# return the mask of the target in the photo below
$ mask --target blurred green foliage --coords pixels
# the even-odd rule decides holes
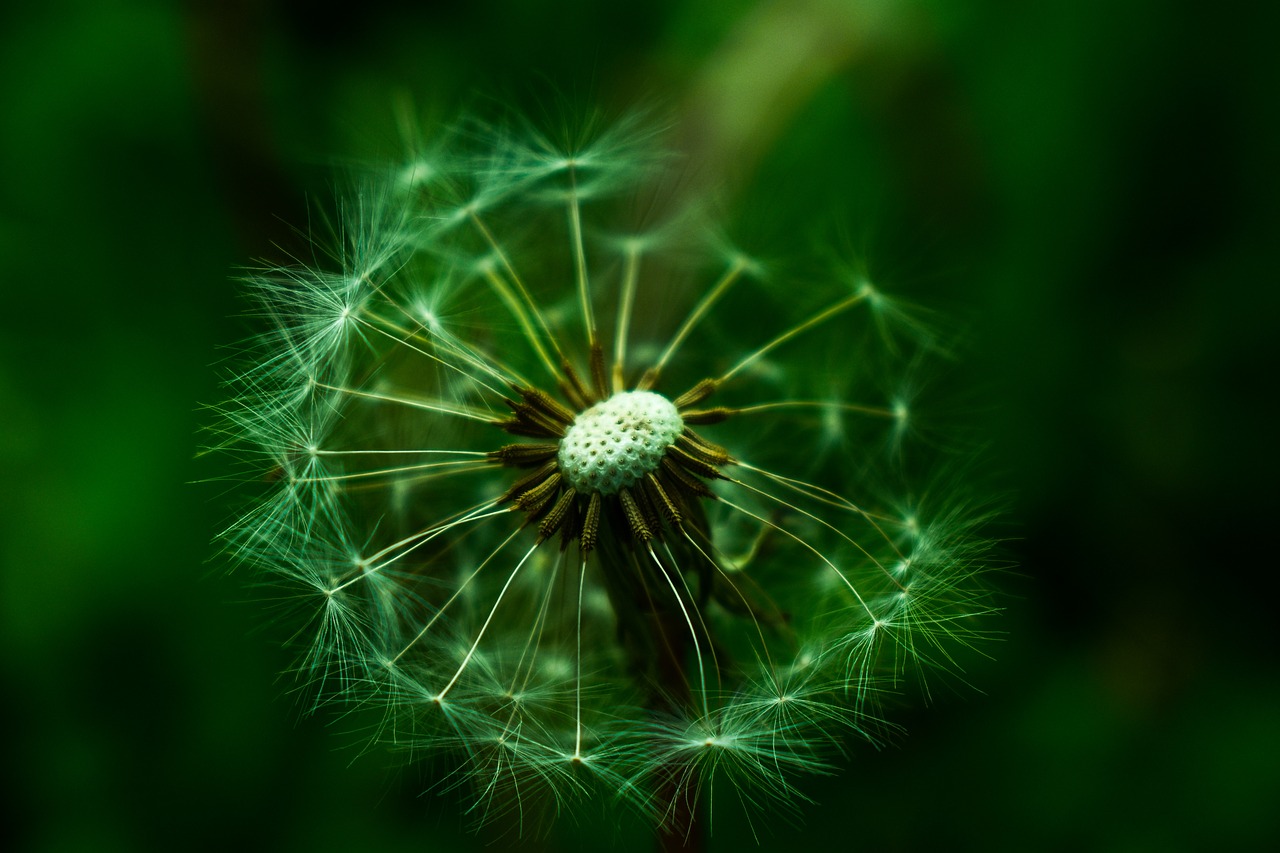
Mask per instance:
[[[906,720],[912,735],[884,752],[856,751],[844,775],[811,783],[804,827],[774,826],[763,848],[824,841],[873,849],[1256,849],[1280,838],[1280,681],[1275,663],[1269,501],[1276,466],[1268,399],[1274,370],[1277,109],[1276,13],[1258,4],[1054,2],[799,3],[832,21],[822,72],[789,108],[725,101],[726,116],[755,114],[770,132],[754,141],[759,160],[721,163],[730,209],[766,251],[803,251],[842,241],[864,250],[877,282],[955,318],[967,341],[949,384],[976,388],[969,418],[989,447],[993,481],[1012,493],[1007,552],[1022,568],[1008,578],[1007,641],[970,672],[978,691],[944,691]],[[221,487],[191,483],[220,474],[218,463],[194,459],[202,404],[218,398],[213,365],[249,330],[233,278],[237,265],[302,251],[307,199],[331,199],[333,162],[398,155],[394,104],[408,97],[421,112],[442,116],[492,95],[534,112],[556,98],[620,109],[641,98],[678,110],[701,83],[732,78],[748,26],[774,4],[654,2],[626,8],[587,2],[371,2],[337,12],[294,1],[58,0],[0,11],[0,250],[3,314],[0,350],[0,631],[13,849],[474,850],[493,839],[468,835],[452,799],[420,795],[432,771],[336,748],[357,722],[302,718],[279,671],[287,664],[266,605],[209,558],[209,541],[228,511]],[[587,836],[570,819],[541,847],[573,850]],[[716,825],[712,850],[752,843],[744,826]],[[643,833],[615,832],[621,849],[647,849]],[[603,810],[577,822],[591,832],[614,819]]]

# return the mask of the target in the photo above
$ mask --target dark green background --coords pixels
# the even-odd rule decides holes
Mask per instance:
[[[734,207],[769,249],[809,250],[815,234],[865,248],[878,282],[955,318],[968,343],[949,381],[972,389],[969,417],[989,445],[991,479],[1010,494],[1007,555],[1022,567],[1006,578],[1005,639],[970,677],[984,692],[939,693],[933,706],[904,715],[912,736],[883,752],[856,748],[842,776],[810,781],[802,827],[774,824],[764,848],[1163,850],[1259,847],[1280,828],[1280,686],[1275,659],[1275,383],[1277,156],[1276,16],[1257,5],[1085,0],[891,3],[881,27],[848,23],[855,47],[760,144],[763,159],[727,171]],[[428,773],[343,749],[342,724],[303,718],[278,671],[288,663],[260,605],[210,557],[209,541],[228,510],[219,486],[190,484],[223,472],[218,461],[194,460],[202,404],[218,399],[214,365],[249,328],[233,277],[236,266],[296,249],[308,199],[328,200],[330,162],[396,154],[392,105],[407,94],[422,111],[444,115],[481,93],[536,110],[550,98],[622,108],[639,98],[674,106],[727,55],[719,49],[757,9],[752,3],[644,2],[622,14],[611,3],[371,3],[327,13],[308,3],[58,0],[0,12],[0,676],[9,833],[23,850],[161,850],[194,845],[243,850],[468,850],[493,840],[466,834],[452,799],[418,795]],[[744,849],[745,828],[722,821],[710,849]],[[546,846],[581,844],[569,820]],[[643,832],[618,844],[646,850]]]

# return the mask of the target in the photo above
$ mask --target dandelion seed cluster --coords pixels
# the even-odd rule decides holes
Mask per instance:
[[[333,243],[303,265],[260,270],[248,279],[267,329],[248,349],[219,417],[217,445],[244,461],[259,489],[222,536],[230,552],[309,610],[298,669],[321,703],[341,701],[384,709],[375,738],[437,753],[457,768],[438,783],[470,788],[477,820],[540,802],[554,812],[577,800],[620,797],[665,828],[688,818],[705,789],[721,780],[750,804],[794,801],[796,775],[823,771],[851,738],[877,739],[891,727],[879,719],[882,695],[904,680],[955,668],[952,652],[982,637],[990,607],[981,582],[985,546],[963,501],[899,483],[914,414],[903,378],[925,341],[917,322],[848,263],[794,273],[752,259],[666,188],[677,165],[638,120],[548,135],[526,125],[466,123],[414,148],[407,163],[366,177],[339,210]]]
[[[568,485],[583,494],[598,492],[604,496],[614,495],[622,488],[630,488],[658,469],[668,448],[676,444],[683,430],[683,421],[674,405],[656,393],[643,391],[621,391],[583,411],[566,431],[558,449],[558,463]]]

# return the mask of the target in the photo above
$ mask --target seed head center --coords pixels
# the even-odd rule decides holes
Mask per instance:
[[[564,435],[558,451],[558,463],[565,481],[581,494],[597,493],[611,495],[640,481],[646,474],[657,470],[668,447],[674,444],[683,430],[683,421],[676,407],[665,397],[650,391],[628,391],[618,393],[580,413]]]

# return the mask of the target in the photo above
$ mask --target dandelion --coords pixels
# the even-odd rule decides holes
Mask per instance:
[[[248,280],[268,329],[250,348],[220,414],[216,445],[246,462],[260,490],[222,535],[228,550],[311,611],[298,630],[300,678],[315,685],[316,704],[338,701],[382,710],[376,739],[450,756],[456,769],[437,784],[468,791],[468,812],[479,823],[508,813],[523,823],[594,798],[620,798],[675,837],[691,831],[711,788],[733,790],[747,807],[798,803],[797,778],[828,771],[850,741],[883,739],[882,699],[906,681],[959,670],[956,653],[982,637],[989,612],[979,514],[945,488],[940,499],[902,482],[914,415],[908,386],[930,341],[913,315],[850,264],[797,272],[751,258],[666,189],[675,164],[635,120],[554,136],[519,125],[466,124],[363,183],[339,213],[336,244],[307,264],[259,271]]]

